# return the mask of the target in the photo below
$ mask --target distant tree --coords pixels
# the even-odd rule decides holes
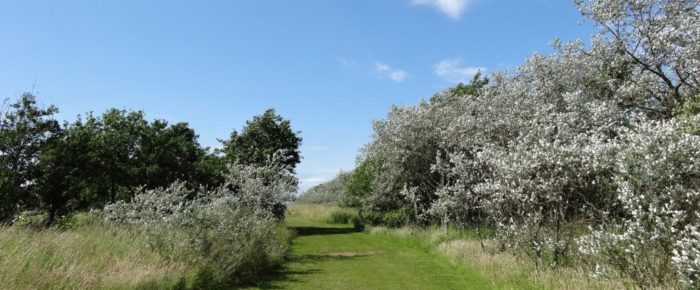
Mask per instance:
[[[265,165],[275,153],[281,150],[284,151],[283,163],[292,169],[301,161],[301,157],[299,148],[303,139],[297,135],[300,133],[292,130],[290,121],[286,120],[276,113],[274,109],[269,109],[263,115],[254,117],[252,121],[248,121],[240,134],[235,131],[231,134],[230,139],[221,141],[224,147],[221,150],[224,154],[226,160],[231,163],[236,162],[247,165],[257,164],[258,165]]]
[[[346,205],[347,195],[346,185],[351,173],[342,171],[337,174],[335,178],[327,182],[315,186],[307,190],[297,198],[296,202],[311,204],[330,204],[344,206]]]
[[[52,116],[59,111],[53,105],[43,109],[37,105],[36,97],[30,93],[25,93],[17,102],[5,107],[0,116],[0,220],[5,220],[12,216],[18,207],[34,202],[31,195],[32,189],[36,183],[38,156],[50,138],[60,130],[59,124]]]

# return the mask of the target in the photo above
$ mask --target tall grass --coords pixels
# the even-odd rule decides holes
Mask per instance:
[[[92,225],[84,227],[65,230],[56,228],[44,229],[32,229],[13,227],[0,227],[0,279],[3,289],[120,289],[149,288],[156,289],[186,286],[188,278],[193,276],[195,270],[175,261],[164,259],[149,247],[145,236],[142,232],[126,228],[110,228],[99,225]]]
[[[312,204],[294,203],[288,207],[288,218],[310,221],[321,223],[336,224],[348,224],[354,216],[357,216],[357,211],[353,209],[345,208],[333,205]]]

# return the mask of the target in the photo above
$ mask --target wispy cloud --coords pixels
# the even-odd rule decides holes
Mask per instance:
[[[412,0],[412,4],[417,5],[430,5],[436,7],[444,13],[449,17],[455,19],[460,19],[461,15],[466,9],[471,0]]]
[[[393,81],[396,82],[402,82],[407,76],[407,74],[404,70],[398,69],[393,68],[388,65],[384,63],[379,62],[375,62],[375,71],[382,77],[387,77]]]
[[[434,66],[435,73],[444,80],[450,82],[456,83],[463,82],[465,83],[471,80],[478,72],[483,72],[487,69],[483,67],[463,66],[461,57],[455,59],[450,59],[441,61]]]

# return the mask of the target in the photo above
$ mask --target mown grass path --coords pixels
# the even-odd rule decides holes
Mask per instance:
[[[288,218],[288,225],[298,231],[298,237],[293,241],[291,255],[286,265],[275,278],[259,285],[259,289],[488,289],[490,285],[477,274],[470,272],[462,266],[413,244],[409,240],[384,234],[358,233],[348,226],[323,224],[296,218]]]

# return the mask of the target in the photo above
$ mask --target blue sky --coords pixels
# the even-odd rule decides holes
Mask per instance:
[[[226,138],[233,129],[239,130],[246,120],[270,107],[292,121],[294,128],[302,132],[304,161],[297,170],[304,189],[332,178],[340,169],[353,169],[358,149],[367,142],[371,132],[371,120],[383,117],[392,104],[412,104],[471,76],[478,69],[489,72],[514,68],[533,52],[550,53],[549,41],[556,37],[566,40],[588,37],[593,30],[590,24],[583,23],[572,2],[564,0],[305,0],[194,1],[158,0],[10,1],[0,0],[0,98],[15,98],[25,91],[35,90],[44,104],[56,104],[60,109],[59,118],[71,120],[87,111],[102,112],[111,107],[144,110],[150,118],[162,118],[172,122],[187,121],[200,135],[200,144],[217,147],[217,138]]]

